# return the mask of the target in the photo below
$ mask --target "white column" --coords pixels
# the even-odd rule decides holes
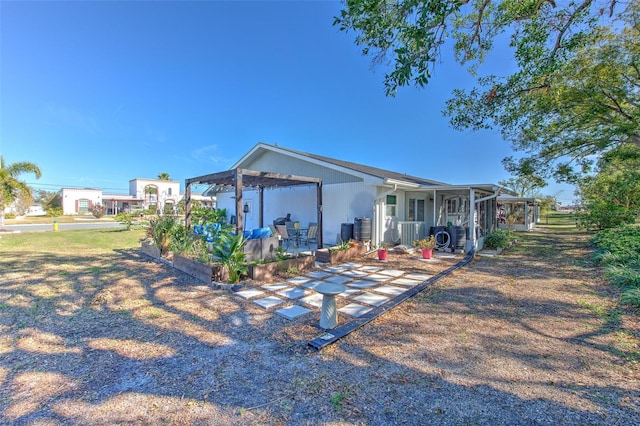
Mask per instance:
[[[473,188],[470,188],[470,198],[469,207],[470,211],[469,228],[470,239],[467,243],[466,251],[468,252],[472,249],[475,249],[477,246],[477,241],[475,228],[475,193]]]

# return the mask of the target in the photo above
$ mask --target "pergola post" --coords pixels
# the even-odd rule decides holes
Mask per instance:
[[[242,169],[235,169],[235,195],[236,203],[235,201],[236,221],[237,233],[241,233],[244,231],[243,210],[243,178]]]
[[[261,186],[258,187],[259,205],[259,227],[262,228],[264,227],[264,188]]]
[[[185,181],[185,199],[186,197],[185,204],[185,225],[188,231],[191,227],[191,183],[188,183],[188,181]]]
[[[317,221],[318,225],[317,244],[318,249],[323,247],[323,215],[322,192],[322,180],[316,184],[317,192]]]

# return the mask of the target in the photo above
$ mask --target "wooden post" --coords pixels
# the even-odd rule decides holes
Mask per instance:
[[[259,203],[259,227],[262,228],[264,227],[264,188],[261,186],[258,187]]]
[[[242,196],[243,192],[243,180],[242,169],[235,169],[235,190],[236,202],[235,204],[237,233],[241,233],[244,231],[243,210],[243,200]]]
[[[318,225],[317,244],[317,248],[323,248],[323,217],[322,184],[322,180],[316,184],[317,192],[317,221]]]
[[[185,225],[188,231],[191,227],[191,184],[186,181],[185,182]]]

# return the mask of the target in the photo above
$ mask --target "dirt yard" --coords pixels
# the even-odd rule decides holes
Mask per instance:
[[[640,329],[637,315],[615,305],[615,289],[605,286],[590,262],[586,236],[580,233],[555,231],[526,235],[519,244],[495,258],[480,258],[319,353],[306,343],[321,334],[316,313],[290,321],[226,291],[215,290],[134,251],[120,251],[108,256],[59,256],[41,253],[0,252],[0,424],[333,424],[476,424],[633,425],[640,419]],[[391,256],[385,267],[437,273],[449,263],[428,264],[410,256]],[[373,258],[362,261],[376,264]]]

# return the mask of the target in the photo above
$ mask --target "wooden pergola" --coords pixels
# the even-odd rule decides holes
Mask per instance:
[[[259,226],[264,228],[264,196],[263,192],[265,188],[286,187],[316,184],[317,195],[318,247],[322,247],[322,179],[318,178],[274,173],[237,168],[231,170],[185,179],[186,205],[186,214],[185,223],[188,229],[191,225],[191,185],[196,184],[216,185],[222,187],[235,187],[235,209],[237,231],[241,233],[244,229],[243,188],[257,188],[259,199]]]

